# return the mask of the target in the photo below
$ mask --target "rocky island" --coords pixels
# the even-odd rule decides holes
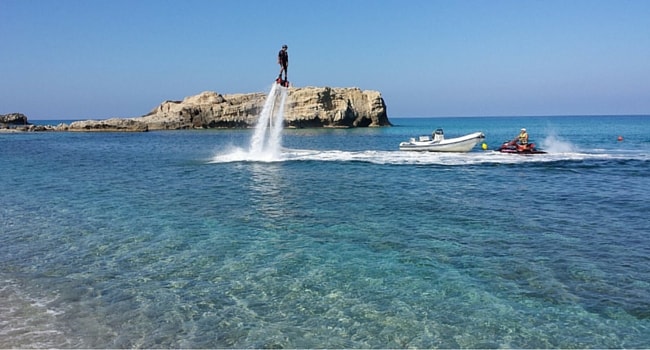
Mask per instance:
[[[132,118],[114,118],[102,120],[86,120],[52,126],[32,126],[24,118],[23,125],[15,128],[27,131],[135,131],[194,129],[225,128],[249,128],[255,125],[260,114],[267,95],[263,93],[231,94],[223,95],[209,90],[194,96],[187,97],[181,101],[165,101],[145,115]],[[320,127],[333,128],[369,127],[390,126],[383,98],[378,91],[364,90],[357,88],[301,87],[290,88],[284,114],[285,128],[316,128]]]

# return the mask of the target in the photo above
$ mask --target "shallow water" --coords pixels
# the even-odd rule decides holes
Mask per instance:
[[[425,118],[392,120],[394,128],[338,130],[308,129],[282,131],[282,151],[275,158],[257,162],[246,157],[253,130],[170,131],[135,134],[105,133],[29,133],[0,135],[0,160],[4,183],[0,204],[0,347],[114,347],[403,348],[515,347],[524,348],[638,348],[650,345],[650,252],[649,191],[650,117]],[[518,156],[476,149],[466,154],[411,153],[397,151],[399,142],[442,126],[448,138],[482,130],[491,150],[526,126],[533,141],[550,153],[544,155]]]

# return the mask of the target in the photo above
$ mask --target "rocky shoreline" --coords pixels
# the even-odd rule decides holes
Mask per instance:
[[[140,132],[156,130],[208,129],[215,128],[253,128],[260,114],[267,95],[263,93],[231,94],[223,95],[209,90],[196,95],[187,97],[181,101],[165,101],[145,115],[132,118],[113,118],[102,120],[90,120],[76,121],[69,124],[49,125],[32,125],[27,121],[27,117],[19,113],[0,115],[0,132],[43,131],[111,131]],[[290,89],[285,108],[284,124],[288,128],[343,128],[392,126],[387,115],[385,102],[378,91],[364,90],[357,88],[303,87]]]

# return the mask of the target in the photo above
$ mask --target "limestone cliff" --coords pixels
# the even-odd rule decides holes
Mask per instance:
[[[385,102],[378,91],[363,91],[357,88],[302,87],[304,88],[290,88],[286,106],[284,122],[286,127],[352,127],[391,126],[387,116]],[[254,126],[262,110],[266,94],[258,93],[223,95],[208,91],[197,95],[188,97],[181,101],[165,101],[146,115],[132,120],[146,124],[149,130],[199,128],[244,128]]]
[[[181,101],[166,101],[144,116],[132,118],[114,118],[102,120],[87,120],[53,126],[35,126],[27,124],[27,118],[20,114],[2,115],[0,120],[3,124],[20,122],[28,125],[21,126],[21,131],[137,131],[204,128],[246,128],[253,127],[261,113],[267,94],[263,93],[234,94],[222,95],[215,92],[207,91],[197,95],[187,97]],[[390,126],[384,101],[380,93],[376,91],[363,91],[358,88],[304,87],[300,88],[290,88],[284,111],[284,127],[294,128],[315,127],[327,127],[336,128]]]

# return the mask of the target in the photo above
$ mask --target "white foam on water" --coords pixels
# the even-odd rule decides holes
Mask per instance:
[[[541,148],[545,151],[551,153],[575,153],[579,151],[575,145],[568,141],[563,140],[554,134],[549,134],[541,143]]]
[[[404,165],[465,165],[497,163],[502,164],[537,163],[567,160],[608,159],[620,157],[612,154],[596,153],[592,154],[577,152],[553,153],[529,155],[508,154],[495,151],[486,151],[462,153],[430,152],[386,151],[367,150],[363,151],[324,150],[282,149],[282,159],[286,161],[328,161],[351,162],[365,162],[377,164]]]
[[[378,164],[401,165],[449,165],[502,164],[541,163],[567,160],[571,161],[607,159],[631,159],[648,160],[648,155],[639,154],[635,155],[623,154],[614,154],[602,152],[589,153],[585,152],[563,152],[529,155],[509,154],[491,150],[485,151],[462,153],[397,151],[367,150],[361,151],[295,149],[281,148],[277,152],[262,152],[254,154],[240,148],[236,148],[213,158],[210,163],[250,162],[316,161],[331,162],[364,162]]]

